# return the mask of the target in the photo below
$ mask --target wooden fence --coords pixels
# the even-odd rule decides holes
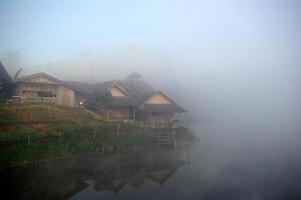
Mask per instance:
[[[0,102],[2,104],[54,104],[56,103],[56,99],[51,98],[51,99],[46,98],[40,99],[1,99]]]
[[[62,143],[65,141],[72,141],[79,140],[88,139],[92,141],[102,139],[107,139],[107,137],[116,138],[129,134],[130,130],[126,128],[123,129],[122,130],[118,124],[114,129],[104,131],[100,129],[95,128],[93,131],[89,131],[82,133],[71,133],[61,134],[49,136],[43,136],[41,137],[32,135],[28,135],[21,139],[7,140],[0,140],[0,148],[2,148],[19,145],[24,146],[26,146],[34,144],[43,144],[58,143]],[[143,132],[140,133],[143,134]]]

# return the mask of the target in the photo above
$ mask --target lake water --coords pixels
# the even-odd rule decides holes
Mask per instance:
[[[9,199],[70,199],[74,200],[87,199],[176,199],[240,199],[253,200],[276,199],[301,199],[301,184],[300,151],[293,149],[289,151],[282,151],[283,146],[276,144],[278,151],[270,146],[256,143],[256,148],[249,142],[241,140],[239,144],[230,144],[226,142],[215,142],[201,137],[200,142],[183,149],[156,149],[140,150],[104,156],[99,155],[77,160],[54,161],[37,166],[17,169],[1,172],[1,183],[2,195]]]

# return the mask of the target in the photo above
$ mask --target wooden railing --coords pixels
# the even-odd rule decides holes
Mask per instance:
[[[34,98],[28,99],[12,98],[14,99],[7,99],[2,101],[3,104],[54,104],[56,103],[56,99],[54,98],[48,98],[38,99]]]

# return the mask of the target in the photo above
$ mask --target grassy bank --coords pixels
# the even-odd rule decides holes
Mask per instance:
[[[69,156],[94,152],[103,151],[107,152],[126,149],[130,147],[136,146],[149,145],[153,144],[153,138],[144,134],[129,133],[129,134],[117,137],[108,134],[104,134],[100,137],[94,138],[96,139],[90,137],[78,139],[66,139],[62,141],[42,143],[37,142],[29,145],[19,145],[9,146],[5,148],[0,148],[0,160],[1,166],[5,166],[18,163],[27,162],[48,158],[60,156]]]
[[[93,116],[87,112],[78,109],[59,106],[48,104],[15,104],[11,105],[1,104],[0,107],[0,126],[5,127],[17,124],[23,125],[30,124],[44,123],[48,124],[60,122],[68,122],[87,123],[96,122]]]
[[[15,164],[56,157],[69,156],[97,152],[108,152],[125,150],[137,146],[141,147],[155,145],[156,143],[155,136],[157,132],[148,131],[146,134],[143,129],[135,127],[129,126],[126,124],[120,124],[120,129],[118,133],[116,130],[116,124],[108,123],[103,123],[103,125],[82,125],[67,124],[58,126],[55,128],[57,132],[52,132],[47,136],[40,136],[38,132],[34,129],[28,129],[18,130],[14,132],[2,134],[0,138],[0,146],[2,142],[2,146],[0,149],[0,167],[13,165]],[[179,143],[191,143],[195,138],[193,134],[186,129],[178,131],[176,135],[177,141]],[[18,143],[9,143],[12,141],[21,141]]]
[[[96,120],[90,114],[80,110],[54,106],[55,105],[8,105],[10,106],[0,107],[0,124],[4,125],[0,128],[0,167],[9,165],[56,157],[67,156],[97,152],[108,152],[122,150],[137,146],[147,146],[156,144],[155,137],[157,131],[151,130],[145,131],[144,129],[130,124],[124,123],[109,122]],[[177,140],[184,142],[193,141],[194,135],[186,129],[179,129],[177,132]]]

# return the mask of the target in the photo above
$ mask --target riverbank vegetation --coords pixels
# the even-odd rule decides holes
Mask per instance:
[[[111,122],[98,120],[83,110],[60,107],[53,105],[12,105],[0,106],[0,122],[2,125],[0,131],[0,167],[4,167],[22,163],[28,163],[34,161],[45,160],[57,157],[68,157],[81,154],[87,154],[95,152],[107,153],[108,152],[119,151],[135,147],[144,147],[151,146],[156,144],[156,131],[121,122]],[[182,128],[177,130],[176,136],[178,141],[187,142],[192,142],[195,137],[188,129]]]

